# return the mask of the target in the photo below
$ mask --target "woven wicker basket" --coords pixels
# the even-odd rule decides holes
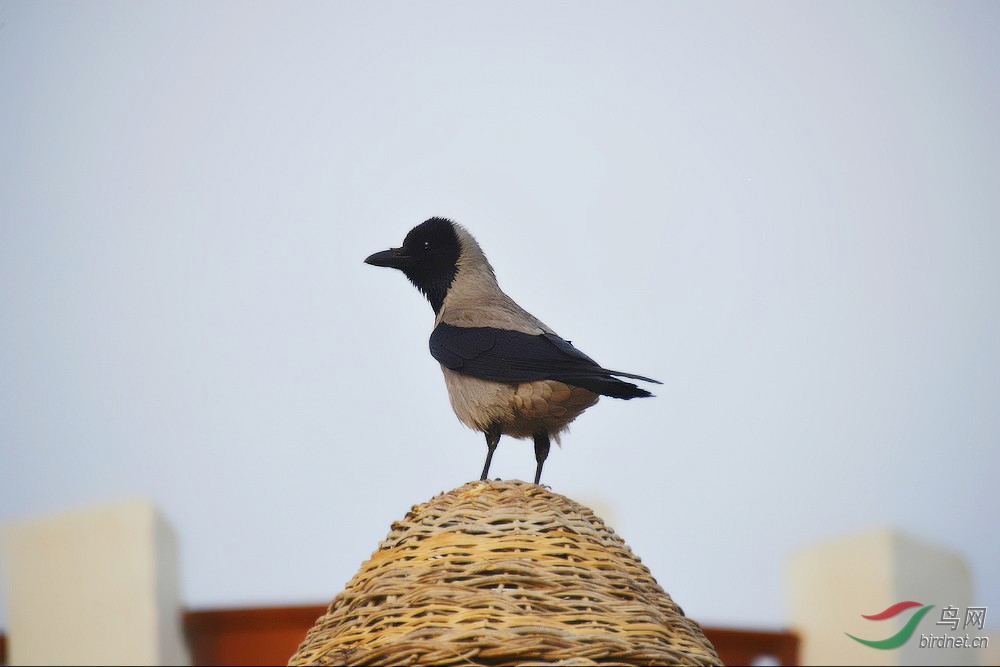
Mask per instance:
[[[591,664],[664,665],[722,664],[696,622],[686,618],[624,542],[587,508],[539,486],[516,481],[470,483],[413,508],[401,522],[394,523],[390,533],[310,631],[289,664],[404,665],[448,665]]]

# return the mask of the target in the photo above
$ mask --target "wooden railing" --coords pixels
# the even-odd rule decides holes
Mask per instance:
[[[326,605],[316,606],[276,607],[243,609],[188,611],[185,615],[185,624],[193,665],[263,665],[286,664],[317,619],[326,612]],[[799,639],[793,632],[770,632],[704,627],[704,632],[726,665],[748,665],[765,656],[771,656],[782,665],[798,665]]]
[[[226,665],[285,665],[318,617],[326,613],[325,605],[187,611],[184,615],[184,625],[193,665],[217,666]],[[799,639],[794,633],[754,631],[704,627],[704,632],[726,665],[748,665],[765,656],[770,656],[782,665],[798,665]],[[0,665],[6,664],[6,638],[0,634]]]

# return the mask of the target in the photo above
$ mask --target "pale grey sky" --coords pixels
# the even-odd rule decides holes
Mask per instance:
[[[977,604],[1000,604],[1000,541],[993,518],[1000,500],[1000,53],[1000,5],[993,3],[181,3],[0,3],[0,521],[136,495],[155,500],[180,537],[184,602],[192,607],[328,602],[409,506],[479,476],[484,440],[454,419],[437,365],[427,352],[432,310],[402,276],[361,263],[430,215],[452,216],[477,235],[508,294],[604,365],[660,378],[656,399],[625,402],[608,399],[580,418],[548,460],[543,482],[603,514],[689,614],[705,623],[762,627],[787,625],[782,572],[790,553],[821,540],[886,524],[962,553],[972,562]],[[504,439],[492,473],[531,480],[534,466],[530,443]]]

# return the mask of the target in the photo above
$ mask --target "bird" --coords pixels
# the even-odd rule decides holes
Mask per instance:
[[[366,264],[397,269],[428,299],[436,317],[429,342],[431,356],[440,363],[452,409],[462,423],[485,434],[487,454],[480,480],[486,480],[499,439],[504,435],[517,439],[533,438],[536,463],[534,482],[538,486],[552,439],[559,443],[559,437],[581,413],[596,404],[600,396],[628,399],[653,396],[650,392],[620,377],[661,385],[649,377],[604,368],[519,305],[500,289],[494,270],[477,241],[465,227],[447,218],[433,217],[410,229],[400,247],[374,253],[364,260]]]

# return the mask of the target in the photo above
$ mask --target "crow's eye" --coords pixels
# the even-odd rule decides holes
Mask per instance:
[[[428,251],[431,249],[431,245],[430,241],[425,240],[423,243],[423,250]]]

